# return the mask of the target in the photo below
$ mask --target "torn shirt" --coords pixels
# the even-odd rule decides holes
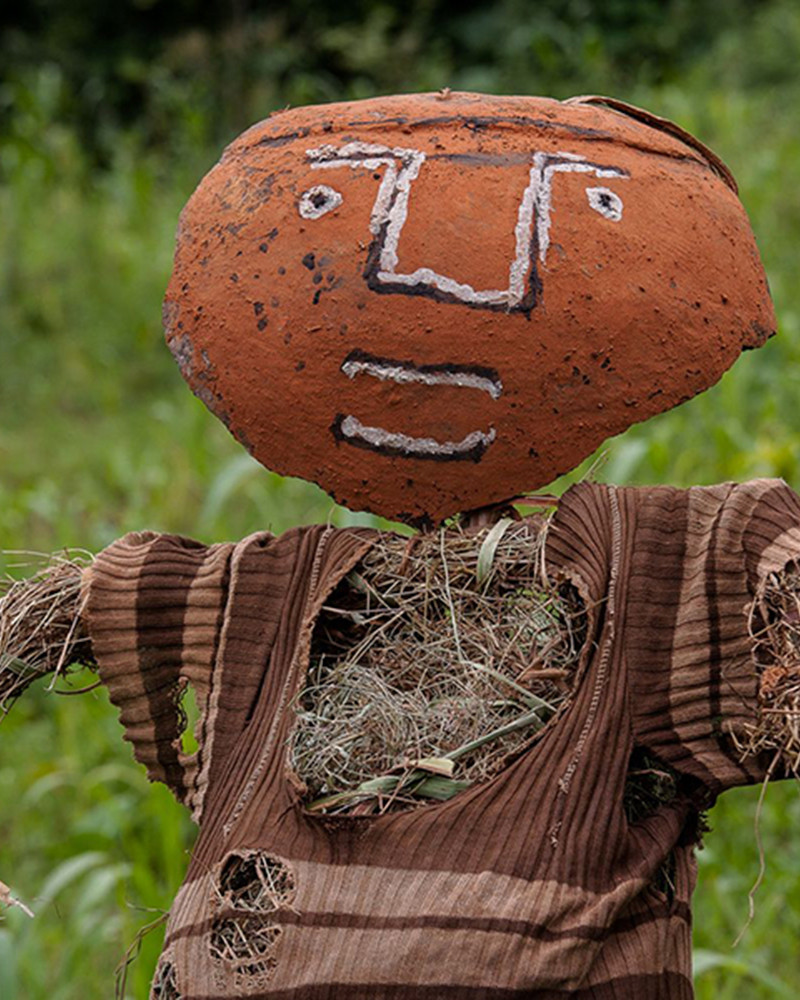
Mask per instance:
[[[695,880],[693,849],[697,815],[727,788],[762,780],[770,760],[740,757],[732,737],[758,719],[758,685],[747,618],[760,581],[800,551],[800,500],[782,481],[763,481],[681,490],[665,487],[632,489],[581,483],[563,497],[548,531],[546,557],[553,578],[573,581],[587,606],[590,628],[571,700],[531,744],[498,775],[441,803],[385,815],[328,817],[307,813],[286,758],[296,699],[305,678],[313,626],[324,600],[371,545],[371,531],[313,526],[211,547],[170,535],[130,534],[98,555],[88,582],[88,623],[96,659],[137,759],[191,809],[200,829],[189,870],[173,906],[152,997],[158,1000],[258,997],[279,1000],[552,1000],[691,1000],[690,900]],[[640,822],[628,823],[622,805],[629,760],[634,750],[646,751],[679,774],[680,795]],[[180,696],[186,683],[193,685],[200,713],[197,753],[182,753]],[[668,896],[655,888],[655,875],[669,859],[675,891]]]

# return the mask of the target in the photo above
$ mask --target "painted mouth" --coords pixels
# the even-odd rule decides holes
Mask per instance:
[[[503,387],[497,372],[492,369],[479,366],[449,364],[417,365],[410,361],[381,358],[356,349],[349,354],[341,366],[341,371],[351,379],[360,374],[366,374],[382,380],[389,380],[399,383],[416,383],[434,386],[443,385],[477,389],[486,392],[494,399],[498,399],[502,393]]]
[[[496,437],[495,429],[472,431],[459,441],[442,441],[426,436],[412,436],[378,427],[365,425],[353,415],[337,414],[331,428],[334,438],[352,445],[387,455],[441,461],[479,461]],[[402,384],[414,383],[432,386],[445,386],[473,389],[485,392],[493,399],[498,399],[504,389],[496,370],[479,366],[450,364],[416,365],[413,361],[382,358],[357,349],[350,353],[341,365],[341,370],[350,380],[362,375]]]
[[[364,425],[355,417],[338,414],[332,426],[333,436],[350,444],[383,454],[403,457],[444,461],[469,460],[478,462],[497,436],[493,427],[487,432],[473,431],[458,442],[441,442],[429,437],[415,437],[377,427]]]

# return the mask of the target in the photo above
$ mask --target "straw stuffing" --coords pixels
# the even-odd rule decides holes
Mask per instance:
[[[473,532],[457,522],[440,531],[408,538],[382,533],[357,568],[331,594],[314,627],[306,683],[296,702],[296,721],[290,741],[291,768],[306,788],[306,809],[321,813],[372,814],[411,807],[425,801],[442,800],[492,776],[533,740],[568,700],[587,630],[586,610],[573,586],[548,579],[544,566],[545,518],[505,519]]]
[[[782,570],[768,574],[750,612],[749,621],[754,660],[759,677],[759,716],[754,724],[746,726],[744,734],[736,736],[739,748],[744,755],[766,752],[777,753],[788,773],[800,778],[800,566],[792,560]]]
[[[79,663],[91,665],[91,646],[81,624],[82,601],[81,584],[83,571],[91,561],[91,556],[82,552],[69,552],[49,557],[36,556],[37,571],[27,579],[19,580],[8,577],[0,581],[0,718],[7,713],[12,703],[37,679],[52,674],[55,679]]]

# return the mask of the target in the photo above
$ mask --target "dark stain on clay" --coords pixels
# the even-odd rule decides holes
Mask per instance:
[[[245,167],[237,176],[229,177],[216,197],[223,210],[227,212],[243,212],[250,214],[264,205],[271,197],[275,181],[274,173],[262,177],[262,172]],[[239,229],[232,229],[226,228],[229,233],[236,234],[245,223],[239,223]]]
[[[392,124],[407,125],[413,128],[422,128],[440,125],[459,125],[472,131],[478,131],[495,126],[508,125],[539,130],[556,131],[571,135],[587,138],[600,138],[605,139],[610,137],[607,131],[584,127],[556,121],[519,115],[499,115],[481,116],[449,115],[415,119],[407,119],[403,117],[384,117],[379,121],[357,120],[347,123],[351,127],[359,127]]]
[[[254,145],[260,147],[280,147],[301,138],[308,136],[311,130],[310,127],[304,127],[295,131],[274,136],[267,136],[257,141]]]
[[[750,329],[756,338],[755,342],[744,342],[742,350],[751,350],[761,346],[769,339],[776,335],[777,329],[768,329],[756,321],[751,321],[750,325]]]
[[[426,160],[441,160],[467,166],[476,166],[480,167],[491,166],[511,166],[521,164],[529,165],[531,157],[528,152],[519,152],[507,154],[493,154],[477,152],[475,153],[430,153],[426,155]],[[381,179],[381,175],[377,174],[375,179]]]
[[[262,237],[258,248],[261,253],[268,253],[270,245],[279,234],[279,229],[275,226],[266,236]]]

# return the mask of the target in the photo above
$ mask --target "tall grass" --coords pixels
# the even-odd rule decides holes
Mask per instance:
[[[161,342],[160,300],[170,268],[173,230],[179,209],[214,156],[201,148],[171,159],[144,152],[132,137],[120,136],[112,166],[101,175],[87,169],[76,140],[46,116],[46,83],[32,105],[31,141],[0,149],[0,493],[0,548],[51,550],[72,545],[98,549],[128,529],[178,531],[211,541],[330,518],[341,524],[354,520],[314,487],[274,476],[256,466],[186,390]],[[38,690],[25,697],[0,728],[0,873],[36,912],[35,921],[12,909],[0,925],[0,996],[5,1000],[75,1000],[113,995],[113,970],[140,926],[168,907],[181,880],[192,838],[191,825],[164,788],[147,786],[102,691],[72,700]],[[727,40],[684,84],[623,95],[677,120],[713,146],[734,168],[762,250],[780,318],[780,336],[761,351],[743,358],[711,392],[612,441],[600,476],[613,481],[689,484],[776,474],[800,488],[800,307],[795,297],[800,226],[800,137],[797,80],[784,93],[756,84],[767,69]],[[794,786],[771,788],[760,821],[768,869],[752,923],[735,952],[730,946],[747,918],[747,893],[759,869],[753,825],[757,789],[727,794],[711,814],[713,831],[699,856],[700,884],[696,899],[697,991],[701,1000],[800,996],[800,799]],[[159,931],[144,940],[128,981],[127,997],[143,999],[159,947]],[[736,72],[757,74],[742,83]]]

